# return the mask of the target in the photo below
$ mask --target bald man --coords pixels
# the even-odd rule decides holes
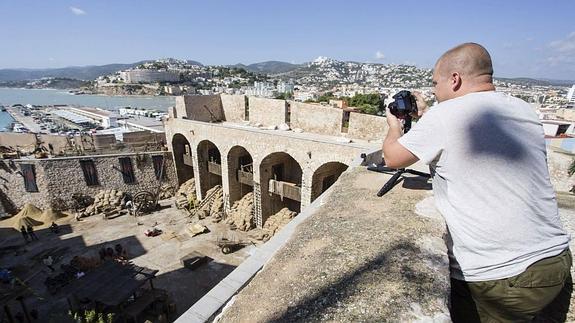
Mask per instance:
[[[570,238],[560,223],[554,191],[549,178],[543,128],[533,108],[521,100],[495,91],[492,81],[493,69],[490,55],[480,44],[465,43],[448,51],[439,58],[433,72],[434,93],[439,104],[428,110],[421,95],[416,94],[418,105],[423,115],[407,134],[403,135],[401,121],[387,111],[389,130],[382,147],[386,165],[393,168],[404,168],[418,161],[429,164],[433,171],[433,188],[436,206],[446,220],[448,237],[446,241],[450,263],[451,289],[451,317],[454,322],[527,322],[536,317],[558,321],[565,320],[572,288],[570,269],[572,261],[568,246]]]

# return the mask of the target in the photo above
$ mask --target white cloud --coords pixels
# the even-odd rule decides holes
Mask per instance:
[[[563,66],[566,68],[571,68],[571,64],[575,64],[575,32],[571,32],[565,39],[557,40],[552,42],[548,44],[549,51],[549,55],[546,60],[551,66]]]
[[[70,11],[75,15],[85,15],[87,14],[86,11],[83,10],[79,8],[75,7],[69,7]]]
[[[377,51],[375,55],[376,59],[381,60],[383,60],[385,57],[384,53],[380,51]]]

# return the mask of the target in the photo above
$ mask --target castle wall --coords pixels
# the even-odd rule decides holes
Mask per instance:
[[[256,97],[249,97],[249,121],[253,124],[258,123],[264,126],[277,126],[286,122],[287,105],[285,100],[260,98]]]
[[[351,112],[350,116],[348,132],[348,138],[355,138],[367,140],[382,140],[384,139],[388,129],[386,118],[378,116]]]
[[[305,134],[296,134],[291,132],[271,131],[225,124],[211,124],[182,119],[169,119],[166,125],[166,133],[169,143],[175,134],[180,134],[186,137],[192,147],[192,151],[197,151],[198,144],[205,139],[213,142],[220,151],[222,163],[222,180],[225,199],[229,199],[230,187],[228,157],[229,151],[235,146],[241,146],[249,152],[253,160],[254,180],[254,190],[256,210],[258,225],[262,225],[262,219],[270,214],[262,216],[259,196],[270,193],[262,191],[262,187],[266,188],[268,184],[261,183],[260,165],[267,156],[276,152],[286,152],[298,163],[302,170],[301,186],[302,196],[301,205],[302,209],[311,202],[311,189],[313,173],[323,164],[334,161],[349,165],[363,153],[373,151],[373,146],[367,146],[339,143],[334,141],[320,140]],[[197,153],[192,156],[194,161],[194,172],[197,187],[201,187]],[[201,190],[197,190],[198,198],[202,200]],[[228,200],[223,205],[231,205]]]
[[[147,153],[89,156],[45,159],[15,160],[11,166],[7,160],[3,161],[4,166],[0,170],[0,176],[7,180],[6,186],[2,187],[3,194],[18,208],[22,207],[25,203],[31,203],[41,208],[51,207],[63,209],[71,207],[70,201],[72,194],[77,193],[93,196],[103,189],[117,189],[135,195],[138,191],[147,190],[155,195],[158,185],[152,160],[152,156],[165,154],[162,152],[145,152]],[[38,192],[26,192],[23,178],[18,172],[23,164],[29,164],[34,165]],[[93,160],[96,168],[99,185],[90,186],[86,184],[80,162],[82,160]],[[120,170],[119,158],[129,157],[132,161],[136,182],[132,184],[125,184]],[[175,187],[177,183],[171,153],[166,153],[164,169],[165,176],[162,183]]]
[[[233,95],[221,94],[221,101],[226,121],[231,122],[239,122],[244,121],[245,112],[246,104],[246,100],[244,95]]]
[[[291,102],[291,112],[290,125],[292,129],[299,128],[307,132],[338,136],[341,135],[341,129],[343,113],[343,110],[336,108],[323,106],[319,104],[311,104],[296,102]]]

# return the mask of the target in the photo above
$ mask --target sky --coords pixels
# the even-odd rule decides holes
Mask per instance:
[[[288,1],[238,0],[127,1],[117,0],[0,0],[0,68],[47,68],[136,62],[141,60],[171,57],[198,61],[207,65],[248,64],[272,60],[294,63],[309,62],[321,55],[340,60],[392,64],[410,64],[431,69],[436,60],[443,52],[463,42],[478,42],[491,52],[496,77],[526,77],[575,80],[575,13],[573,0],[537,1],[533,0],[481,1],[450,0],[418,1],[407,0],[391,1],[292,0]]]

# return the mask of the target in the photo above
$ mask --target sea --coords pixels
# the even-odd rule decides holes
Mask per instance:
[[[96,95],[74,95],[65,90],[45,89],[0,88],[0,105],[9,106],[14,104],[51,105],[61,104],[66,105],[74,105],[99,108],[111,110],[116,110],[120,108],[129,106],[135,108],[142,108],[155,109],[163,111],[167,111],[168,107],[175,105],[175,98],[167,96],[118,96]],[[14,121],[8,112],[0,112],[0,131],[5,131],[11,124]]]

